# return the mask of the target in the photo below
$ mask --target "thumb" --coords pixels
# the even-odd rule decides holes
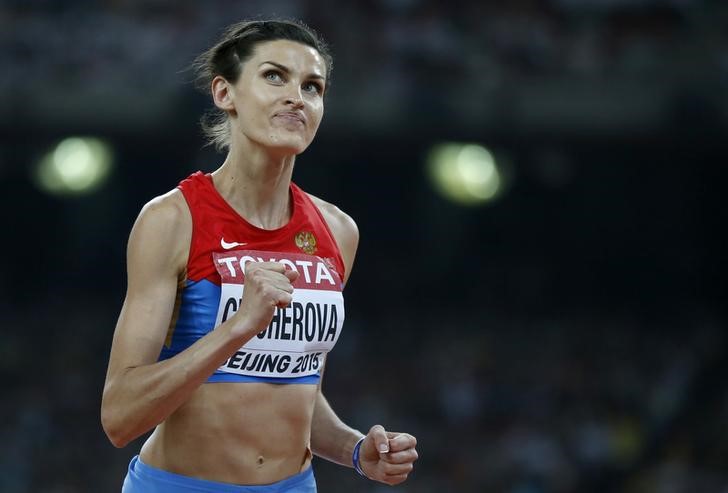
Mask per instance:
[[[377,452],[381,453],[385,453],[389,452],[389,447],[388,438],[384,428],[380,425],[373,425],[369,431],[368,436],[371,440]]]
[[[294,282],[299,276],[299,272],[292,270],[287,269],[284,273],[284,275],[288,278],[290,282]]]

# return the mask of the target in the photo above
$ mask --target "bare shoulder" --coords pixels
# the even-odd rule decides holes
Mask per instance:
[[[327,223],[339,242],[339,236],[350,241],[353,239],[358,242],[359,233],[358,228],[353,218],[334,205],[308,193],[308,195],[319,209],[327,222]]]
[[[174,189],[166,193],[153,198],[143,206],[139,217],[165,222],[171,221],[174,222],[183,222],[190,216],[187,204],[180,190]]]
[[[189,209],[181,191],[176,189],[156,197],[144,205],[134,225],[129,240],[128,253],[131,258],[137,252],[142,258],[159,257],[166,259],[166,264],[178,266],[186,264],[192,232],[192,221]]]
[[[347,277],[352,268],[359,239],[359,231],[355,221],[351,217],[336,206],[315,196],[308,194],[311,199],[321,212],[337,243],[344,259],[346,266]]]

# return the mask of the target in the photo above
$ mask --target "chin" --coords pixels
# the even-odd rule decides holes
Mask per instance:
[[[303,142],[299,139],[280,139],[269,143],[269,148],[280,154],[291,155],[297,155],[303,153],[309,146],[310,142]]]

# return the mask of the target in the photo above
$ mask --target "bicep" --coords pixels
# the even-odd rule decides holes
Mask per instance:
[[[128,286],[126,296],[116,325],[109,363],[109,376],[113,375],[126,369],[156,362],[167,334],[173,313],[180,275],[186,262],[188,239],[192,229],[182,208],[168,198],[166,202],[149,204],[143,209],[132,230],[129,240],[127,255]]]

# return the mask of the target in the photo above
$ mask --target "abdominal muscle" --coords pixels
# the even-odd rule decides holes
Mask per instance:
[[[143,446],[140,455],[141,460],[149,465],[171,472],[201,479],[243,485],[257,485],[274,483],[308,469],[311,460],[310,429],[318,386],[309,384],[232,383],[208,383],[199,387],[190,399],[158,426]]]

